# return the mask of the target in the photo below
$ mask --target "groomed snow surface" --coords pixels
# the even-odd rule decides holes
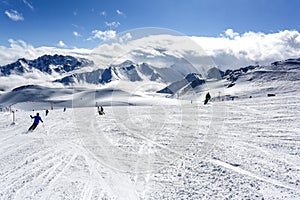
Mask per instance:
[[[12,124],[12,113],[0,111],[0,199],[131,199],[288,199],[300,199],[300,97],[287,94],[272,97],[264,96],[216,102],[204,106],[202,101],[178,100],[177,105],[173,101],[168,105],[166,100],[162,106],[156,103],[152,105],[104,107],[106,115],[98,116],[96,107],[76,108],[67,108],[66,112],[56,107],[45,116],[45,110],[27,111],[20,109],[16,112],[16,123]],[[37,112],[41,114],[44,124],[39,124],[35,131],[26,133],[32,122],[29,116]]]

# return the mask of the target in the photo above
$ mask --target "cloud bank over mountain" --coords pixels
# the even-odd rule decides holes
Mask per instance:
[[[290,58],[296,58],[300,56],[300,32],[293,30],[286,30],[267,34],[259,32],[248,32],[241,34],[235,32],[231,29],[228,29],[224,34],[217,38],[199,37],[192,37],[192,39],[198,43],[204,49],[206,53],[212,57],[217,65],[227,68],[234,68],[238,67],[257,63],[258,64],[266,64],[272,62],[276,60],[282,60]]]
[[[238,33],[231,29],[227,29],[221,36],[213,37],[183,36],[182,35],[170,36],[162,34],[160,35],[153,35],[149,34],[142,37],[135,37],[129,32],[119,36],[115,36],[108,42],[103,43],[94,49],[70,48],[72,49],[57,47],[35,47],[21,40],[9,39],[9,47],[4,46],[0,46],[0,65],[4,65],[13,62],[22,57],[29,59],[33,59],[46,54],[58,54],[85,57],[93,57],[100,62],[102,67],[120,59],[122,60],[131,59],[137,62],[147,62],[158,66],[164,62],[168,65],[168,58],[180,58],[182,57],[190,59],[194,63],[213,64],[225,69],[257,64],[266,64],[274,61],[300,57],[300,32],[293,30],[287,30],[271,33],[252,32]]]

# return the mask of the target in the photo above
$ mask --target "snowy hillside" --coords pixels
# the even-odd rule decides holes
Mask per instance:
[[[258,66],[220,73],[222,79],[217,78],[218,70],[213,68],[207,75],[208,79],[197,73],[192,73],[167,85],[162,77],[168,74],[167,69],[160,70],[145,63],[137,64],[129,61],[110,67],[111,76],[103,76],[104,72],[78,74],[73,81],[108,78],[105,84],[97,84],[92,87],[82,86],[56,87],[30,84],[21,86],[0,95],[0,199],[167,199],[284,199],[295,200],[300,198],[300,153],[299,120],[300,112],[299,63],[289,60],[266,66]],[[32,122],[29,115],[34,115],[40,113],[45,124],[39,124],[34,132],[26,132]],[[209,91],[213,99],[207,105],[203,105],[204,95]],[[99,115],[96,106],[104,106],[105,115]],[[171,95],[180,94],[178,98],[167,98]],[[49,115],[45,116],[45,109],[50,109]],[[164,93],[156,93],[163,89]]]
[[[135,63],[129,60],[100,69],[84,70],[77,64],[68,64],[57,68],[52,65],[47,68],[37,64],[33,67],[24,60],[19,60],[17,64],[2,68],[2,73],[8,73],[4,77],[11,81],[16,76],[27,78],[28,74],[38,74],[37,79],[48,78],[50,84],[23,84],[0,94],[0,199],[238,199],[300,199],[300,163],[299,128],[298,124],[300,113],[299,85],[300,77],[299,58],[274,63],[264,66],[251,66],[224,72],[212,67],[206,74],[190,73],[176,70],[180,65],[173,65],[168,68],[157,67],[144,63]],[[40,124],[34,132],[26,132],[32,122],[29,116],[37,112],[41,114],[44,124]],[[204,96],[209,91],[213,99],[207,105],[203,105]],[[105,115],[99,115],[96,106],[104,106]],[[45,116],[45,109],[50,109],[50,114]],[[47,58],[42,61],[48,63]]]
[[[233,82],[237,80],[241,77],[247,76],[247,81],[299,81],[300,79],[300,63],[299,59],[287,59],[289,60],[275,62],[270,65],[260,66],[251,66],[245,67],[235,70],[228,70],[224,73],[223,77]]]
[[[96,91],[106,91],[104,96],[111,96],[118,91],[123,92],[124,99],[117,100],[125,103],[134,93],[136,88],[139,97],[150,91],[165,94],[170,94],[174,97],[185,99],[194,99],[199,97],[203,98],[204,93],[210,91],[213,95],[213,99],[218,98],[229,99],[237,97],[240,98],[247,98],[251,96],[267,95],[269,93],[278,93],[297,92],[299,88],[299,84],[294,84],[300,80],[299,60],[295,59],[290,59],[285,61],[275,62],[270,65],[262,66],[249,66],[234,70],[221,71],[216,68],[210,68],[204,78],[202,74],[192,73],[182,76],[183,71],[176,70],[180,65],[173,65],[168,68],[158,68],[145,63],[138,64],[128,60],[120,63],[111,65],[104,69],[99,69],[86,72],[77,73],[75,65],[71,65],[75,70],[70,71],[62,78],[54,80],[55,75],[51,74],[52,78],[45,76],[46,72],[44,73],[37,69],[49,69],[50,65],[42,67],[38,64],[31,66],[31,70],[37,70],[41,72],[36,75],[36,81],[32,81],[32,76],[27,77],[30,72],[20,75],[27,84],[23,84],[10,91],[4,90],[0,96],[0,106],[3,107],[22,102],[44,102],[48,104],[54,103],[58,103],[62,106],[72,107],[73,97],[82,96],[85,92],[92,95]],[[55,63],[66,59],[73,63],[80,63],[68,57],[57,56],[47,57],[45,56],[36,60],[31,63],[41,63],[42,61],[49,64],[50,62]],[[10,73],[17,73],[19,64],[13,64],[0,68],[8,73],[10,68]],[[11,81],[1,81],[2,85],[9,84],[18,84],[18,79],[15,74],[6,75],[4,80],[17,80],[15,83],[11,83]],[[107,100],[106,105],[116,103]],[[182,62],[185,67],[189,64]],[[70,68],[65,67],[66,71]],[[91,63],[87,61],[82,63]],[[16,66],[9,68],[8,66]],[[23,65],[28,67],[30,65]],[[95,103],[87,105],[94,105]]]
[[[282,199],[297,200],[300,196],[300,139],[299,134],[300,99],[297,95],[287,93],[270,98],[263,95],[261,97],[240,99],[233,101],[214,102],[204,106],[201,98],[193,102],[155,97],[143,97],[144,104],[139,106],[104,106],[105,115],[99,116],[95,107],[69,108],[64,113],[62,108],[55,106],[46,117],[44,109],[49,105],[30,111],[37,103],[28,102],[15,105],[18,110],[15,114],[16,122],[12,124],[13,114],[6,112],[0,112],[0,199],[130,199]],[[39,125],[34,132],[27,133],[26,131],[32,122],[29,115],[34,115],[38,111],[45,123]],[[77,97],[76,103],[94,101],[82,98],[87,97],[86,93]],[[122,93],[117,93],[114,97],[121,97]]]
[[[270,65],[262,66],[252,66],[246,67],[236,70],[227,70],[224,74],[224,85],[228,94],[237,95],[241,97],[258,96],[262,95],[266,95],[270,93],[278,94],[291,93],[297,94],[300,89],[299,80],[300,82],[300,66],[299,59],[290,59],[288,60],[275,62]]]

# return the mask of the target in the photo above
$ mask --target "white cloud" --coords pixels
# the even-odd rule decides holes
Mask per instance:
[[[9,10],[11,11],[6,10],[5,13],[11,20],[16,21],[23,21],[24,19],[22,15],[22,14],[15,10]]]
[[[118,37],[120,43],[122,44],[127,42],[131,40],[132,38],[132,36],[130,32],[128,32],[124,34],[120,36],[119,35],[119,39]]]
[[[81,37],[81,36],[78,32],[74,31],[73,34],[75,37]]]
[[[101,15],[106,17],[107,15],[106,11],[103,11],[100,13]]]
[[[227,29],[225,32],[225,36],[229,37],[230,38],[234,38],[239,36],[239,33],[233,31],[233,29]]]
[[[114,21],[112,22],[105,22],[106,26],[110,27],[111,28],[116,28],[121,25],[119,22]]]
[[[275,33],[248,32],[241,34],[235,33],[231,30],[227,31],[226,36],[216,38],[198,37],[192,37],[192,39],[204,49],[206,53],[212,57],[218,65],[223,66],[226,68],[239,67],[253,64],[257,63],[264,64],[268,64],[275,61],[280,60],[288,59],[289,58],[300,57],[300,32],[293,30],[286,30]]]
[[[168,67],[174,64],[174,62],[180,61],[183,58],[200,67],[205,66],[211,66],[214,64],[210,60],[206,58],[204,53],[200,50],[198,45],[188,37],[169,35],[164,34],[160,35],[153,35],[147,36],[149,32],[146,30],[142,30],[141,33],[146,37],[141,37],[137,32],[129,33],[124,34],[117,37],[109,43],[100,45],[99,47],[95,49],[92,56],[95,63],[104,65],[108,65],[112,63],[117,63],[128,59],[134,61],[138,63],[145,62],[153,65],[157,67]],[[137,36],[140,38],[135,38],[132,36]],[[128,42],[124,42],[127,37]]]
[[[173,61],[167,58],[187,58],[197,65],[200,63],[210,66],[220,66],[222,70],[233,68],[243,67],[257,63],[262,64],[269,64],[275,61],[291,58],[300,58],[300,32],[293,30],[286,30],[273,33],[250,32],[242,33],[236,33],[233,31],[225,31],[226,34],[216,37],[202,37],[159,35],[154,35],[146,36],[147,30],[142,38],[134,38],[139,34],[129,32],[121,35],[116,35],[116,31],[104,31],[94,30],[89,40],[94,40],[98,39],[102,40],[101,42],[111,39],[109,43],[102,44],[93,50],[85,49],[71,49],[51,47],[35,47],[21,40],[9,39],[10,47],[0,46],[0,65],[11,63],[22,57],[29,59],[33,59],[45,54],[54,54],[71,55],[83,57],[89,57],[90,53],[93,58],[98,59],[101,67],[109,64],[118,58],[131,59],[138,62],[148,62],[157,65],[166,66]]]
[[[124,13],[118,9],[117,8],[116,13],[119,15],[124,15]]]
[[[60,47],[67,47],[67,46],[63,41],[59,41],[57,45]]]
[[[119,10],[116,10],[117,14],[122,15],[120,14],[124,14]]]
[[[116,37],[116,31],[112,30],[100,31],[102,30],[94,30],[93,32],[92,30],[92,35],[89,39],[88,37],[88,40],[99,39],[105,41],[112,39]]]
[[[31,10],[35,10],[34,9],[33,5],[26,0],[23,0],[23,3],[27,5]]]
[[[242,67],[258,63],[262,65],[271,63],[275,61],[293,58],[300,58],[300,32],[293,30],[286,30],[273,33],[250,32],[242,33],[237,33],[232,30],[227,30],[224,35],[217,37],[202,37],[159,35],[148,36],[138,39],[131,37],[138,34],[129,34],[129,38],[128,42],[124,43],[125,35],[116,37],[112,44],[108,44],[100,45],[96,52],[101,52],[101,60],[107,59],[107,62],[111,62],[114,58],[123,57],[126,59],[132,59],[138,62],[148,62],[157,65],[168,65],[167,57],[182,58],[186,58],[196,65],[220,66],[223,70]]]
[[[22,75],[23,76],[13,74],[9,76],[0,76],[0,89],[6,90],[10,90],[19,86],[23,85],[34,84],[52,87],[55,86],[62,86],[61,84],[52,82],[53,80],[53,78],[49,75],[33,69],[34,73],[30,73]]]

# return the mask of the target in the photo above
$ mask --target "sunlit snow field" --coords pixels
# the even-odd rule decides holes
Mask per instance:
[[[0,111],[0,199],[168,199],[300,199],[300,97],[288,93],[271,97],[261,96],[250,98],[242,98],[231,101],[216,101],[204,106],[202,101],[164,100],[162,104],[157,104],[157,99],[153,99],[153,105],[149,99],[145,105],[105,106],[105,115],[97,115],[97,107],[75,108],[67,108],[66,112],[56,107],[45,116],[45,110],[31,111],[19,109],[16,114],[16,124],[12,124],[12,114]],[[39,124],[34,132],[26,133],[32,122],[29,116],[37,112],[41,114],[44,124]]]

